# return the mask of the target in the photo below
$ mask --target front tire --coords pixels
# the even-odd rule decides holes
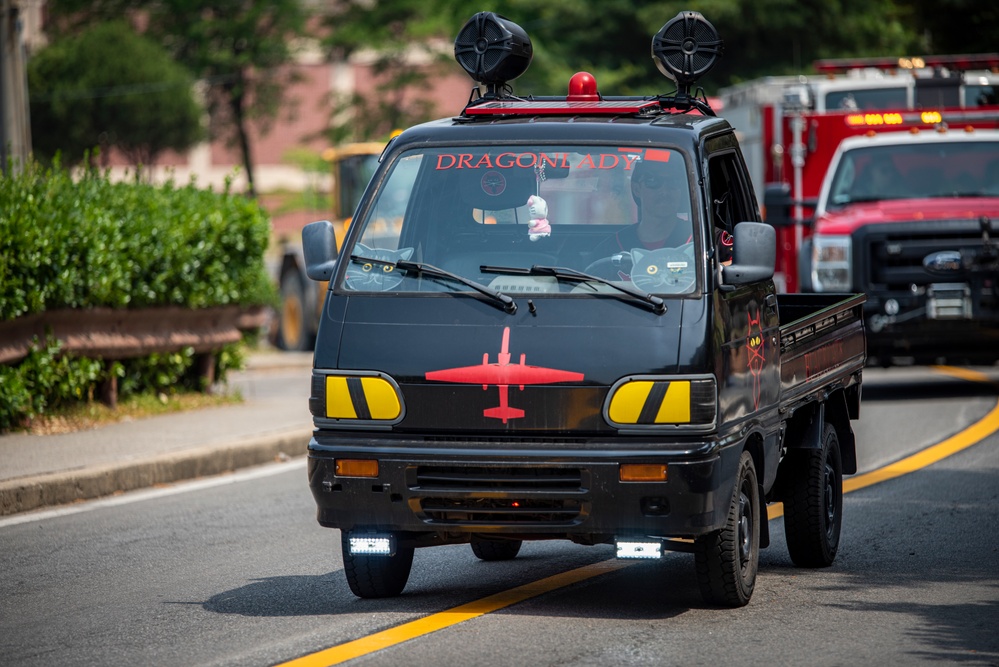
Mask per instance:
[[[789,464],[787,488],[784,497],[784,521],[787,545],[791,560],[799,567],[826,567],[832,564],[837,554],[842,524],[842,464],[838,436],[834,427],[826,422],[823,432],[821,449],[802,449],[791,452],[784,464]]]
[[[695,562],[699,586],[704,600],[710,604],[731,607],[746,606],[752,595],[758,570],[760,535],[760,503],[759,488],[753,460],[748,452],[742,452],[737,479],[725,527],[718,531],[695,539]]]
[[[395,555],[390,556],[368,555],[351,555],[349,547],[349,539],[346,532],[341,532],[341,544],[344,566],[344,571],[348,585],[353,594],[361,598],[376,598],[393,597],[399,595],[406,585],[411,569],[414,553],[414,547],[397,547]]]

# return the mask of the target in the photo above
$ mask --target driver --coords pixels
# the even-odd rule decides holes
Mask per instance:
[[[689,211],[689,198],[686,173],[682,157],[675,153],[667,153],[671,160],[640,160],[635,163],[631,179],[631,190],[638,209],[637,222],[621,229],[617,233],[601,242],[592,254],[594,258],[606,257],[635,248],[651,250],[667,247],[678,247],[692,241],[692,229]]]

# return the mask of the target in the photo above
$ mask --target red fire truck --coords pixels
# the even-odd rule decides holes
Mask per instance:
[[[939,127],[973,127],[981,129],[999,127],[999,53],[958,56],[930,56],[918,58],[888,58],[817,61],[815,68],[819,75],[770,77],[747,82],[721,90],[722,114],[735,126],[760,199],[764,204],[768,221],[778,229],[777,283],[780,290],[790,292],[803,290],[798,257],[812,231],[814,206],[835,151],[844,138],[898,131],[932,130]]]
[[[999,130],[969,126],[912,132],[885,132],[846,138],[839,145],[827,171],[817,203],[811,237],[805,240],[799,257],[803,292],[864,292],[867,298],[863,308],[867,332],[868,361],[886,366],[904,363],[994,364],[999,357]]]

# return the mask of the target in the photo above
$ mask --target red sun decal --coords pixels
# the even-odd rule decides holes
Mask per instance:
[[[487,195],[494,196],[498,196],[504,192],[507,184],[505,176],[500,171],[490,170],[485,173],[480,180],[481,188]]]

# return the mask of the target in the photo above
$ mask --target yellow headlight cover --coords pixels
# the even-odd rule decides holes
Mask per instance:
[[[623,381],[615,387],[607,405],[606,417],[612,424],[623,425],[654,426],[661,425],[710,425],[714,419],[714,384],[710,379],[694,379],[659,377],[635,377]],[[691,390],[696,383],[697,391]]]
[[[326,417],[333,419],[381,420],[395,420],[400,416],[402,408],[399,396],[394,385],[385,378],[377,376],[350,376],[328,375],[326,379]]]

